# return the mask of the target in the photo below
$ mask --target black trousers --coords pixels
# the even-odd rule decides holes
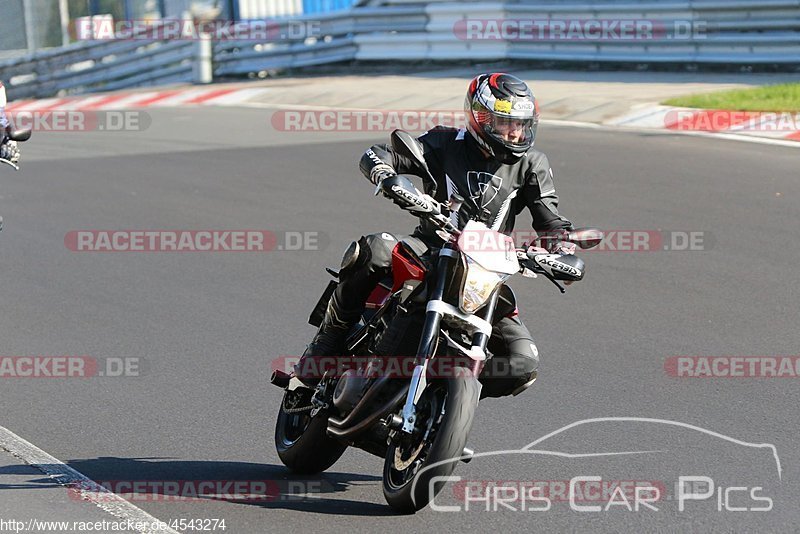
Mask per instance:
[[[500,397],[517,393],[531,385],[539,365],[538,350],[529,331],[518,315],[495,318],[492,334],[487,346],[493,356],[487,362],[479,378],[483,386],[481,397]],[[349,310],[361,310],[377,284],[391,273],[392,251],[400,239],[421,257],[435,245],[421,235],[396,237],[387,233],[377,233],[361,237],[357,247],[351,246],[345,254],[339,285],[336,291],[336,297],[342,308]]]

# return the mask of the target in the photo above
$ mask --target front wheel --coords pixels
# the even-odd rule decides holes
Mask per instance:
[[[322,472],[332,466],[342,455],[347,447],[327,435],[327,418],[322,413],[310,418],[310,409],[302,411],[303,407],[310,405],[310,391],[286,391],[282,402],[275,427],[275,444],[280,459],[289,469],[298,474],[313,474]]]
[[[390,443],[384,463],[383,484],[384,495],[390,507],[401,513],[413,513],[425,507],[443,487],[444,482],[435,482],[431,488],[431,481],[436,477],[449,476],[454,470],[462,454],[472,426],[480,392],[480,384],[469,369],[457,367],[453,377],[430,383],[417,404],[417,424],[412,435],[401,434],[400,440]]]

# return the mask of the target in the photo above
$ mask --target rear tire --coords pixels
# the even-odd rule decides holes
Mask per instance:
[[[287,391],[281,403],[275,430],[275,443],[278,454],[282,462],[292,471],[299,474],[317,474],[329,468],[342,456],[347,446],[335,440],[327,435],[327,418],[323,412],[312,418],[309,411],[298,413],[286,413],[284,407],[287,396],[297,394]]]
[[[473,422],[480,395],[480,384],[469,369],[457,367],[453,377],[429,384],[418,405],[420,416],[427,410],[427,422],[419,421],[420,424],[429,426],[427,432],[435,431],[432,443],[425,443],[414,460],[408,452],[420,447],[419,441],[401,445],[398,453],[398,442],[390,443],[384,463],[383,484],[384,495],[391,508],[400,513],[411,514],[425,507],[444,486],[444,482],[435,483],[432,492],[429,487],[431,481],[436,477],[449,476],[453,472],[463,453]],[[396,453],[400,462],[412,463],[404,469],[397,469]],[[442,462],[434,467],[421,471],[427,466]]]

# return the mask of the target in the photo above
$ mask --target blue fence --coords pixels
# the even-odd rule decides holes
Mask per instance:
[[[304,14],[327,13],[347,9],[353,6],[356,0],[303,0],[303,10]]]
[[[147,2],[143,0],[87,0],[88,15],[111,13],[117,19],[142,19],[146,14],[170,18],[178,17],[188,8],[192,2],[188,0],[155,0],[155,2]],[[344,10],[353,6],[357,0],[302,0],[303,14],[318,14],[334,12]],[[238,18],[238,0],[204,0],[206,4],[211,5],[217,4],[222,9],[222,18]],[[144,8],[149,5],[149,11]]]

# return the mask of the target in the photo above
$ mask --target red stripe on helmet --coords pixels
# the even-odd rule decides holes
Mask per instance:
[[[498,77],[503,75],[506,73],[495,73],[490,76],[489,82],[491,86],[497,89],[499,89],[498,85],[497,85],[496,81]]]

